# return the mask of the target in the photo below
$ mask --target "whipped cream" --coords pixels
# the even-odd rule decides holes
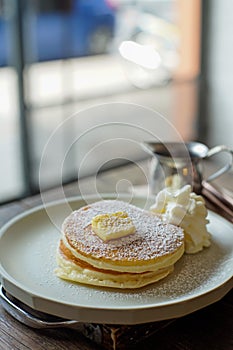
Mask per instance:
[[[207,230],[206,225],[210,222],[207,218],[207,211],[204,200],[201,196],[191,192],[191,185],[186,185],[177,191],[170,188],[165,188],[157,194],[155,204],[151,206],[150,211],[156,214],[160,214],[163,220],[164,221],[179,226],[184,229],[185,239],[185,253],[195,253],[202,250],[205,247],[210,246],[210,235]]]

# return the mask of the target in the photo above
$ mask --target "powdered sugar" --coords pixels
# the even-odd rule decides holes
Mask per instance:
[[[219,245],[213,242],[211,247],[201,252],[194,255],[184,255],[176,264],[173,273],[161,281],[149,286],[136,290],[127,291],[103,289],[93,287],[91,288],[86,288],[90,298],[98,298],[100,300],[108,300],[109,305],[116,302],[122,306],[125,305],[137,304],[137,305],[155,303],[159,305],[165,301],[166,303],[174,301],[178,302],[178,301],[183,299],[185,294],[186,299],[192,298],[196,295],[204,293],[212,288],[216,285],[216,281],[224,280],[230,273],[229,269],[232,269],[232,265],[233,261],[226,260],[226,255]]]
[[[121,201],[111,200],[107,200],[98,202],[75,211],[66,219],[63,225],[63,230],[67,240],[74,249],[78,249],[82,253],[97,258],[108,258],[112,260],[126,260],[130,261],[139,260],[145,261],[168,254],[172,253],[182,246],[184,238],[182,229],[172,225],[163,223],[158,217],[148,212],[127,203]],[[132,220],[136,229],[135,233],[119,239],[104,242],[95,234],[92,231],[90,223],[93,217],[101,213],[113,213],[117,211],[126,211]]]

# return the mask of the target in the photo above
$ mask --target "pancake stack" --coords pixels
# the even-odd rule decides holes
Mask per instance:
[[[165,277],[173,271],[175,263],[180,259],[184,252],[184,237],[183,230],[176,226],[162,222],[160,218],[147,211],[122,201],[116,200],[103,200],[81,208],[71,213],[65,220],[62,227],[63,236],[60,241],[57,253],[57,262],[59,266],[55,272],[58,277],[67,280],[92,285],[125,289],[130,288],[138,288],[155,282]],[[109,214],[124,211],[132,221],[135,228],[134,232],[123,237],[106,241],[100,238],[94,231],[92,227],[92,220],[99,215],[104,214]]]

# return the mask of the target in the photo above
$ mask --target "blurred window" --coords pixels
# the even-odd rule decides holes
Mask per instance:
[[[21,196],[25,193],[26,189],[23,171],[23,158],[21,150],[22,141],[21,140],[21,133],[19,113],[18,86],[17,74],[14,68],[9,65],[11,58],[9,55],[11,44],[10,40],[11,22],[11,10],[5,1],[1,0],[0,3],[0,94],[1,98],[0,109],[0,162],[1,166],[0,179],[0,202],[4,202]]]
[[[38,173],[43,149],[52,132],[65,120],[78,109],[85,108],[93,104],[107,101],[111,98],[123,100],[128,97],[137,104],[141,97],[149,107],[156,108],[155,103],[160,103],[159,108],[168,114],[173,107],[167,110],[173,98],[177,107],[173,117],[183,137],[192,137],[194,133],[187,125],[195,116],[195,102],[180,106],[180,96],[186,96],[186,101],[195,101],[195,88],[184,89],[182,84],[196,79],[199,73],[201,0],[166,0],[154,1],[140,0],[134,1],[118,0],[0,0],[0,93],[3,97],[0,106],[0,158],[5,170],[0,174],[0,202],[38,192]],[[52,154],[48,160],[48,187],[58,183],[58,175],[52,170],[55,160]],[[56,149],[62,154],[69,138],[69,131],[60,136]],[[63,181],[68,181],[76,176],[72,161],[69,161]],[[182,83],[177,89],[173,88],[173,83],[178,81]]]

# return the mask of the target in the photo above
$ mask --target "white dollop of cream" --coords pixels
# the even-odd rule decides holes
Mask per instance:
[[[163,220],[164,221],[179,226],[184,229],[185,239],[185,253],[195,253],[202,250],[205,247],[210,247],[210,236],[206,226],[209,222],[207,218],[207,211],[203,197],[192,192],[191,191],[191,185],[186,185],[179,190],[173,190],[170,188],[165,188],[157,194],[155,204],[151,206],[150,211],[156,214],[160,214]]]

